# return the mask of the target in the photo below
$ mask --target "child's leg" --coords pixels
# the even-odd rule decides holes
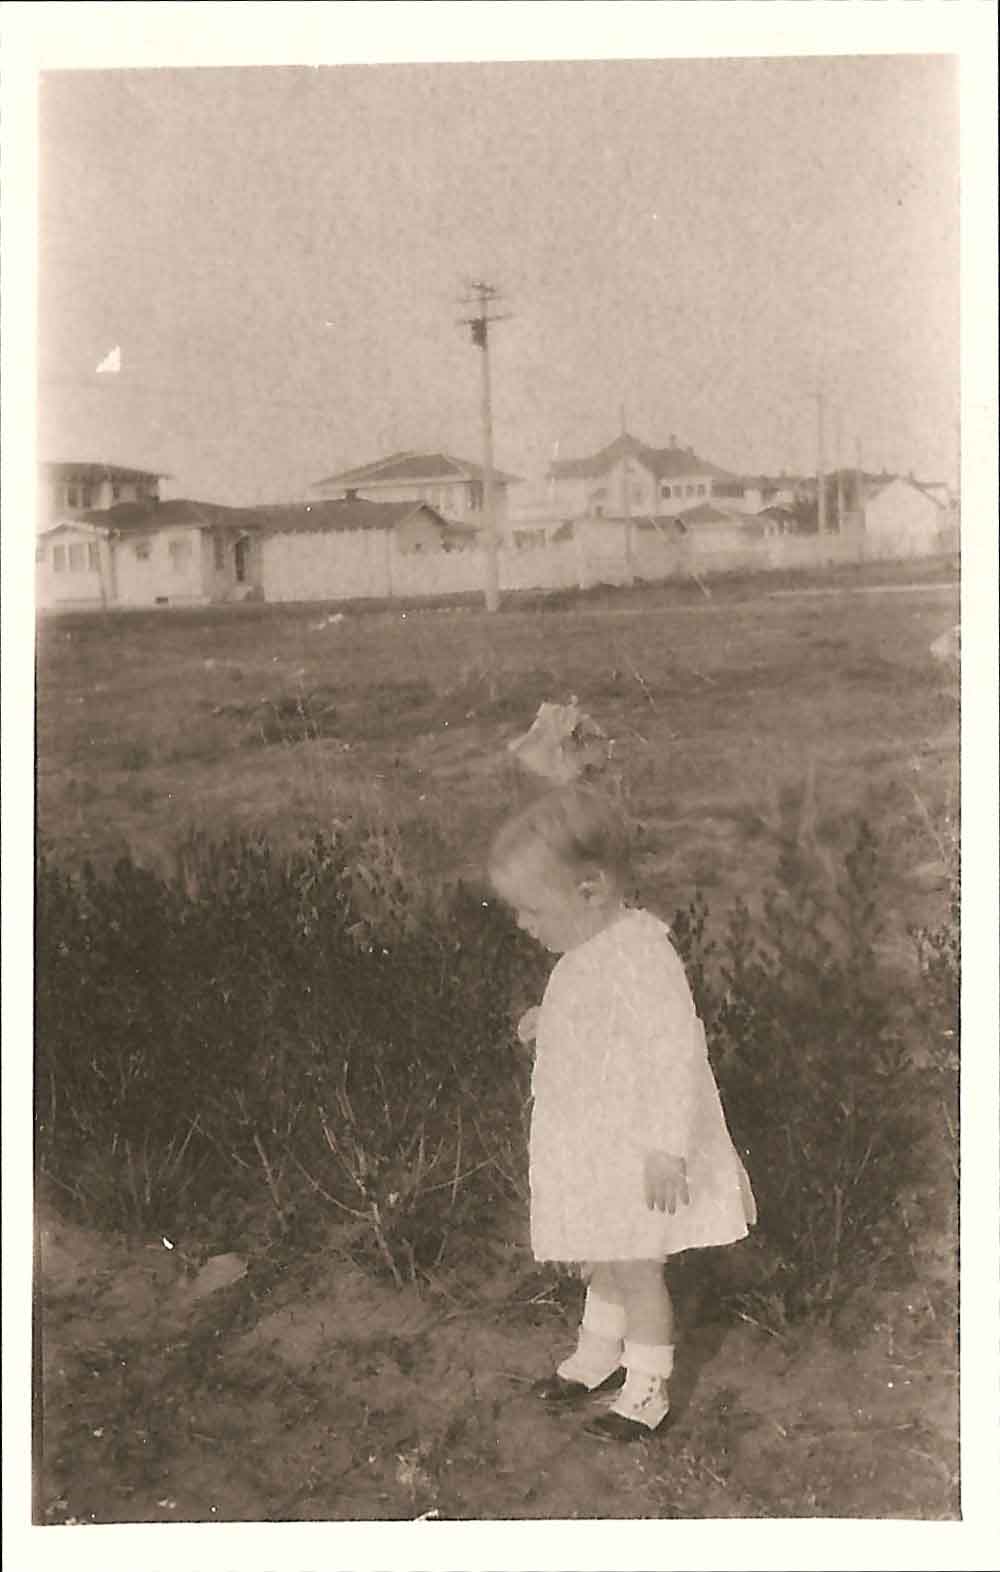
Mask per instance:
[[[654,1346],[672,1346],[674,1338],[674,1316],[671,1298],[664,1279],[663,1262],[656,1260],[636,1260],[615,1263],[615,1274],[626,1313],[626,1336],[630,1342]]]
[[[614,1263],[614,1277],[623,1301],[625,1316],[625,1339],[622,1361],[626,1370],[625,1385],[608,1413],[593,1423],[596,1431],[625,1438],[656,1429],[669,1411],[668,1381],[673,1367],[674,1318],[672,1303],[664,1280],[662,1263],[658,1261],[625,1261]]]
[[[619,1370],[625,1332],[625,1309],[614,1269],[606,1263],[596,1263],[590,1266],[584,1308],[575,1350],[557,1369],[557,1382],[591,1391],[601,1386]],[[542,1382],[545,1392],[549,1392],[550,1383]],[[556,1396],[559,1390],[556,1386],[550,1395]]]

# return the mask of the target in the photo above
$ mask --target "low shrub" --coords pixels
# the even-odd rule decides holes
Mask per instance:
[[[315,1225],[331,1215],[350,1218],[358,1252],[375,1252],[399,1280],[440,1257],[452,1233],[524,1186],[518,1134],[526,1097],[525,1068],[509,1028],[516,973],[538,963],[505,914],[470,890],[415,893],[370,838],[358,845],[321,837],[293,856],[278,860],[263,839],[189,843],[170,879],[121,860],[108,880],[87,869],[75,879],[42,861],[37,881],[36,1138],[39,1170],[83,1216],[104,1226],[176,1233],[228,1229],[264,1210],[278,1233]]]
[[[472,888],[431,888],[410,878],[399,841],[369,826],[322,837],[280,858],[264,839],[189,840],[169,877],[121,860],[110,877],[70,876],[42,858],[37,879],[36,1153],[39,1173],[80,1217],[101,1225],[232,1244],[265,1221],[274,1247],[316,1239],[336,1219],[346,1248],[403,1283],[494,1227],[498,1211],[526,1205],[526,1132],[530,1063],[513,1039],[512,1020],[540,995],[550,963],[494,903]],[[879,866],[875,842],[863,825],[838,881],[787,846],[758,914],[739,906],[714,935],[701,898],[672,923],[706,1028],[730,1127],[749,1169],[761,1218],[746,1248],[697,1254],[697,1273],[722,1296],[772,1326],[803,1316],[827,1316],[856,1289],[886,1275],[905,1244],[899,1196],[919,1168],[921,1107],[895,1004],[877,960]],[[929,942],[928,979],[958,961],[945,943]]]
[[[787,845],[757,915],[741,904],[732,912],[721,941],[708,940],[703,902],[678,915],[673,925],[706,1027],[713,1063],[735,1143],[745,1158],[759,1209],[759,1222],[746,1251],[714,1254],[711,1264],[724,1293],[735,1296],[772,1325],[808,1315],[826,1319],[855,1288],[884,1276],[905,1257],[905,1223],[898,1199],[921,1168],[922,1101],[892,996],[877,959],[879,866],[877,848],[868,826],[862,823],[839,880],[832,881],[827,863],[811,861],[796,844]]]
[[[922,1040],[926,1047],[927,1067],[953,1176],[957,1180],[959,1171],[960,1071],[961,899],[959,846],[957,836],[947,852],[948,909],[941,922],[935,926],[917,928],[913,935],[916,946],[920,986],[915,1002]]]

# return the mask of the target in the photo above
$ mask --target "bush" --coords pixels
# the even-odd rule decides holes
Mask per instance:
[[[329,1215],[350,1219],[357,1251],[375,1252],[399,1281],[440,1257],[454,1229],[471,1225],[523,1184],[521,1121],[526,1095],[525,1068],[509,1027],[517,974],[538,964],[503,912],[463,888],[440,900],[413,892],[394,869],[393,854],[369,838],[359,845],[321,838],[289,859],[277,860],[263,840],[189,843],[169,880],[122,860],[105,882],[88,870],[74,880],[42,861],[38,876],[36,1107],[38,1168],[88,1220],[112,1227],[176,1233],[232,1228],[265,1208],[278,1231],[313,1229]]]
[[[927,1049],[928,1068],[953,1176],[957,1180],[959,1171],[960,1077],[961,892],[959,846],[956,838],[950,849],[948,873],[948,911],[943,921],[934,928],[921,927],[914,932],[921,986],[915,1002],[920,1018],[915,1024]]]
[[[525,1205],[529,1063],[512,1038],[511,1021],[540,995],[549,963],[496,905],[472,889],[421,889],[408,877],[400,845],[390,834],[370,829],[321,838],[280,859],[263,839],[188,842],[169,878],[120,861],[111,877],[69,876],[42,859],[37,884],[36,1152],[39,1172],[83,1219],[101,1225],[232,1244],[264,1219],[275,1244],[315,1240],[335,1219],[347,1248],[403,1283],[494,1225],[498,1210]],[[894,1001],[877,961],[879,857],[863,825],[837,881],[789,842],[758,916],[739,906],[715,940],[700,898],[672,924],[701,1012],[734,1141],[745,1155],[761,1217],[749,1243],[735,1250],[698,1253],[696,1271],[725,1297],[773,1325],[807,1315],[826,1317],[858,1287],[885,1275],[905,1240],[898,1198],[920,1165],[920,1110]],[[927,975],[939,987],[957,959],[946,943],[929,940]]]
[[[833,885],[824,869],[787,846],[757,920],[743,904],[732,913],[722,943],[707,940],[705,907],[698,903],[675,919],[673,931],[687,962],[734,1141],[746,1159],[760,1218],[746,1252],[713,1262],[723,1291],[752,1306],[771,1324],[810,1315],[826,1318],[856,1288],[882,1274],[901,1253],[906,1229],[898,1198],[918,1169],[920,1113],[914,1076],[877,958],[879,873],[876,843],[863,823],[839,881]],[[742,1260],[743,1281],[729,1276],[736,1261]]]

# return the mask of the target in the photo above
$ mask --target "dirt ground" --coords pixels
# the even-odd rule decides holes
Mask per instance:
[[[839,1326],[774,1333],[744,1320],[715,1321],[699,1298],[696,1257],[683,1264],[677,1294],[682,1332],[669,1426],[650,1441],[622,1447],[584,1435],[580,1412],[553,1415],[540,1408],[529,1387],[567,1349],[579,1303],[579,1287],[534,1268],[519,1244],[499,1234],[468,1263],[417,1291],[368,1278],[345,1258],[332,1235],[328,1250],[277,1276],[264,1262],[225,1256],[199,1266],[157,1240],[142,1245],[98,1236],[45,1215],[39,1225],[42,1295],[35,1519],[46,1524],[442,1519],[731,1518],[857,1517],[949,1520],[959,1513],[953,1263],[945,1252],[924,1256],[908,1289],[869,1296]]]

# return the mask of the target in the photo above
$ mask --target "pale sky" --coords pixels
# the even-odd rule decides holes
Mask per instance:
[[[481,276],[499,285],[508,317],[492,335],[496,463],[534,480],[552,457],[588,453],[617,435],[624,400],[630,431],[657,447],[672,436],[734,470],[816,469],[816,387],[827,390],[827,462],[853,462],[860,437],[864,464],[939,480],[958,478],[958,78],[954,56],[828,58],[51,72],[42,78],[40,107],[39,456],[96,459],[169,471],[169,493],[238,503],[299,497],[315,479],[399,448],[438,448],[479,459],[479,356],[460,325],[463,278]],[[120,345],[122,373],[98,376],[96,365]]]

